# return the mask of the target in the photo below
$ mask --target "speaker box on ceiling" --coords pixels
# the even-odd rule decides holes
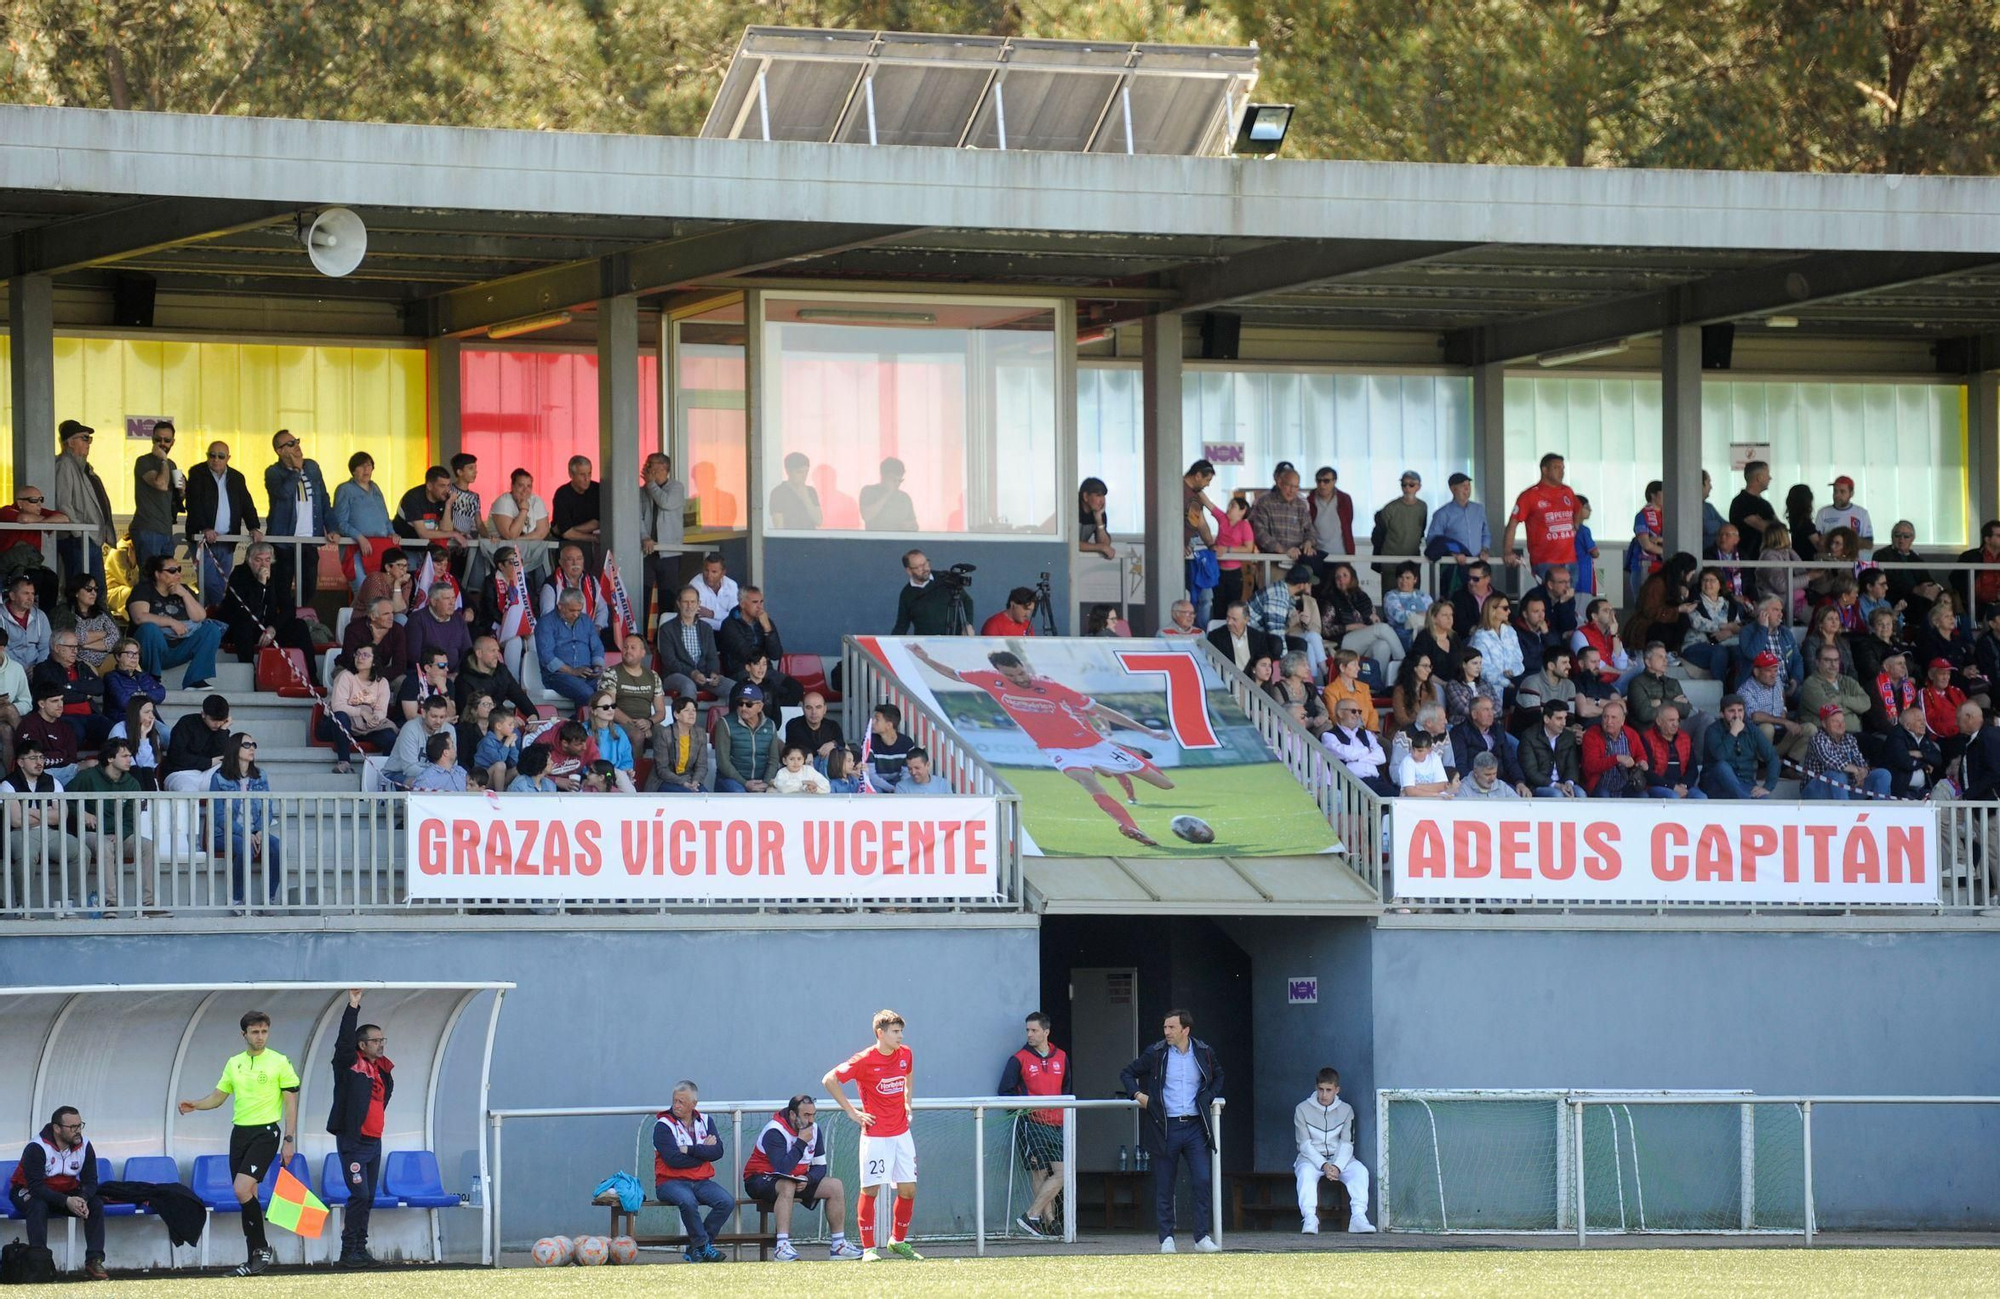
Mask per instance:
[[[1202,360],[1233,360],[1238,358],[1242,318],[1236,314],[1210,312],[1203,315],[1200,331]]]
[[[120,327],[151,328],[154,324],[156,283],[154,276],[138,273],[120,273],[115,276],[112,287],[113,303],[113,325]]]
[[[1727,323],[1702,326],[1701,365],[1704,370],[1729,370],[1731,363],[1735,325]]]

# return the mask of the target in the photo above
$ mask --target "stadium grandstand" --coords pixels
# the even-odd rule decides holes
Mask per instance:
[[[345,1090],[386,1048],[404,1064],[373,1125],[384,1160],[370,1240],[381,1258],[515,1264],[605,1221],[604,1182],[626,1171],[646,1203],[610,1225],[671,1260],[793,1247],[749,1200],[813,1098],[859,1244],[1177,1236],[1182,1250],[1301,1224],[1300,1197],[1326,1199],[1325,1231],[1960,1230],[2000,1229],[1990,1092],[2000,1056],[1964,1018],[2000,961],[2000,180],[1287,161],[1264,158],[1255,51],[750,29],[698,139],[0,107],[1,408],[12,432],[0,507],[0,1009],[5,1148],[53,1176],[78,1106],[104,1182],[186,1182],[206,1203],[201,1251],[166,1247],[150,1204],[54,1246],[61,1267],[257,1266],[263,1222],[299,1221],[270,1178],[278,1160],[333,1209],[348,1204]],[[915,1206],[858,1211],[874,1159],[828,1079],[879,1078],[910,1046]],[[259,1012],[300,1081],[282,1121],[236,1091],[233,1130],[201,1095]],[[1197,1092],[1151,1046],[1178,1025],[1223,1086]],[[271,1229],[277,1266],[333,1263],[351,1247]],[[799,1202],[798,1252],[842,1249],[841,1222]],[[727,1227],[658,1202],[713,1175]],[[883,1006],[903,1033],[860,1067]],[[1177,1227],[1154,1226],[1181,1155]],[[294,1144],[242,1145],[246,1115]]]

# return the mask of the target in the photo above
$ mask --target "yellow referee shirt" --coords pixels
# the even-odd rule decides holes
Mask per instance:
[[[254,1056],[247,1051],[236,1054],[227,1061],[216,1089],[234,1096],[233,1123],[237,1126],[260,1126],[277,1122],[282,1115],[282,1091],[300,1087],[300,1081],[289,1059],[275,1050],[268,1049]]]

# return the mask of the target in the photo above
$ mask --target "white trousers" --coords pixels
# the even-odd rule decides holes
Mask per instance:
[[[1319,1183],[1324,1175],[1321,1166],[1307,1162],[1302,1156],[1294,1162],[1298,1202],[1304,1226],[1317,1228],[1319,1224]],[[1341,1171],[1340,1180],[1348,1190],[1351,1202],[1350,1221],[1365,1221],[1369,1189],[1369,1173],[1358,1160],[1350,1160]]]
[[[1374,660],[1387,679],[1393,679],[1395,665],[1405,657],[1403,646],[1393,629],[1385,624],[1372,624],[1359,630],[1346,632],[1339,647],[1352,650]]]

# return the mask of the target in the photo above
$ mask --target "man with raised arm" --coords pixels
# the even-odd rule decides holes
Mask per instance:
[[[333,1099],[326,1130],[336,1138],[336,1150],[349,1197],[343,1220],[341,1252],[335,1266],[345,1268],[372,1267],[376,1262],[367,1251],[368,1226],[381,1162],[385,1109],[394,1091],[393,1062],[385,1056],[386,1037],[380,1025],[357,1023],[363,990],[351,988],[335,1042],[332,1061]]]

